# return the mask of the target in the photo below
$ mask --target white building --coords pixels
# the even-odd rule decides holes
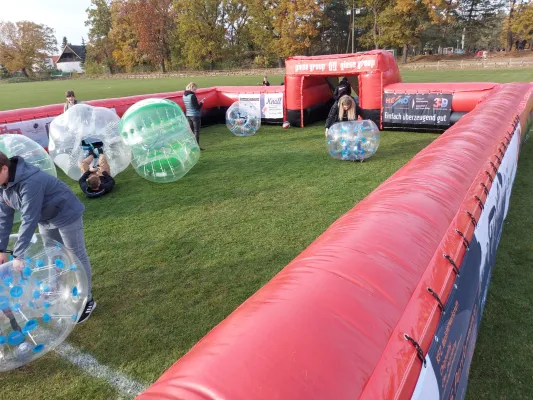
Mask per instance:
[[[56,63],[57,69],[63,72],[75,72],[82,73],[81,63],[85,60],[85,46],[80,46],[72,45],[68,44],[63,50]]]

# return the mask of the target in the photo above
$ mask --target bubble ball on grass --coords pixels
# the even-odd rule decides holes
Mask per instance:
[[[226,113],[226,127],[236,136],[252,136],[259,130],[261,123],[260,111],[255,106],[248,102],[241,102],[237,101],[229,107]]]
[[[85,271],[78,259],[61,244],[52,240],[45,243],[41,235],[35,234],[24,256],[24,267],[20,272],[13,269],[13,261],[0,265],[0,372],[8,371],[22,366],[40,357],[55,348],[64,341],[71,332],[86,304],[88,283]],[[11,235],[8,248],[12,250],[18,235]]]
[[[103,149],[110,167],[111,175],[115,176],[127,168],[131,161],[131,150],[122,141],[118,132],[118,126],[120,119],[113,110],[102,107],[94,107],[84,104],[78,104],[68,109],[64,114],[55,118],[50,125],[49,151],[54,163],[66,173],[71,179],[78,180],[82,174],[78,164],[87,157],[86,150],[81,148],[81,143],[84,139],[93,143],[99,141],[103,143]]]
[[[131,147],[133,157],[132,165],[138,174],[149,181],[160,183],[165,183],[177,181],[188,173],[200,159],[200,149],[190,128],[187,120],[181,108],[174,102],[164,99],[145,99],[135,104],[126,111],[121,120],[119,127],[119,131],[125,144]]]
[[[380,137],[380,133],[378,128],[374,122],[370,120],[359,120],[357,121],[346,121],[337,123],[330,127],[327,134],[327,149],[329,154],[334,158],[339,160],[362,161],[374,155],[379,146]]]

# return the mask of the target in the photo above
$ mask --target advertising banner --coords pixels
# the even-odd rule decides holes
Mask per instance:
[[[404,94],[384,93],[383,98],[383,104],[382,123],[409,125],[432,125],[445,127],[450,126],[451,105],[453,94],[428,93],[422,94]]]
[[[460,273],[445,306],[445,312],[440,320],[434,339],[426,356],[426,365],[422,370],[412,398],[417,400],[436,399],[465,399],[469,371],[492,272],[495,263],[496,253],[509,205],[510,197],[517,167],[520,137],[520,125],[518,125],[496,175],[473,236],[460,268]]]
[[[46,118],[35,119],[24,121],[9,123],[5,125],[0,125],[0,134],[21,134],[30,138],[45,148],[48,148],[49,129],[50,123],[56,117],[44,117]]]

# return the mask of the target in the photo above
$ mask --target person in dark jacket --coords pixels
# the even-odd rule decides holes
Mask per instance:
[[[93,156],[89,156],[81,163],[81,167],[83,174],[79,180],[79,184],[82,191],[88,198],[97,198],[111,192],[116,182],[110,174],[110,168],[105,154],[101,154],[98,158],[98,168],[90,167],[93,162]]]
[[[186,116],[189,123],[190,127],[194,134],[197,142],[200,147],[200,138],[201,115],[201,108],[203,105],[203,100],[199,101],[198,100],[195,94],[198,88],[198,87],[193,81],[187,85],[183,98],[186,110]],[[204,150],[201,146],[199,150]]]
[[[347,78],[348,77],[344,77],[336,88],[335,88],[333,96],[334,100],[337,101],[342,97],[346,95],[351,97],[352,90],[351,86]]]
[[[268,78],[265,74],[262,84],[264,86],[270,86],[270,84],[268,80]]]
[[[87,274],[88,284],[87,302],[83,311],[78,319],[78,323],[85,322],[97,305],[92,297],[91,276],[91,265],[86,251],[82,218],[85,208],[78,198],[67,185],[55,177],[26,162],[21,156],[9,158],[0,151],[0,264],[6,263],[8,259],[6,252],[13,223],[15,210],[22,212],[18,238],[12,251],[14,271],[23,271],[25,253],[29,246],[37,226],[46,246],[54,247],[54,240],[63,243],[65,247],[77,256]]]
[[[361,115],[361,112],[355,101],[351,96],[345,95],[339,99],[339,101],[334,103],[329,113],[326,122],[325,129],[325,135],[327,135],[329,129],[334,123],[342,121],[352,121],[357,120],[357,117]]]

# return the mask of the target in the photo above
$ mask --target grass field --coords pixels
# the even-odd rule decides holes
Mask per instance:
[[[144,384],[150,384],[215,325],[264,284],[337,219],[438,136],[434,134],[383,132],[379,152],[366,163],[344,163],[333,160],[324,152],[323,124],[316,124],[303,130],[265,126],[259,135],[248,138],[235,138],[221,125],[202,129],[202,144],[206,149],[200,161],[187,176],[175,184],[159,185],[143,180],[131,168],[119,176],[115,192],[99,200],[87,201],[85,219],[87,248],[93,264],[95,297],[99,305],[90,320],[71,334],[67,341],[110,368],[119,371]],[[533,303],[533,275],[529,272],[533,259],[533,236],[528,228],[533,225],[532,200],[533,151],[531,141],[523,147],[508,218],[500,247],[472,365],[468,399],[528,399],[533,391]],[[2,376],[0,399],[103,399],[128,398],[104,380],[95,378],[69,363],[54,352],[30,365]],[[36,102],[44,92],[60,94],[52,102],[62,102],[62,92],[74,84],[82,99],[109,97],[103,86],[114,84],[113,97],[139,93],[179,90],[187,80],[117,81],[106,80],[0,85],[0,93],[7,87],[11,94],[0,96],[0,108],[12,108],[42,104]],[[525,70],[493,71],[430,72],[405,75],[408,81],[500,81],[531,80]],[[201,86],[259,83],[260,77],[219,80],[197,79]],[[80,195],[79,187],[63,175],[59,175]]]
[[[253,77],[245,76],[243,77],[215,77],[148,79],[117,79],[49,81],[30,83],[6,84],[0,84],[0,111],[19,108],[61,103],[65,101],[64,95],[67,90],[74,90],[79,100],[90,100],[153,93],[168,92],[182,90],[192,79],[201,87],[209,87],[219,85],[231,86],[256,85],[262,81],[261,76]],[[435,71],[403,71],[402,75],[405,82],[444,82],[461,81],[465,82],[478,81],[503,82],[522,81],[533,81],[533,69],[489,69],[485,70]],[[283,76],[268,76],[271,84],[280,84],[283,80]]]

